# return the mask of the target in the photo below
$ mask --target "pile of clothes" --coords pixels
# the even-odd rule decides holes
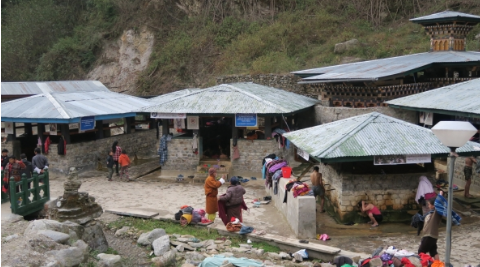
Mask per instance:
[[[212,222],[205,217],[206,213],[205,210],[201,209],[195,209],[192,207],[187,205],[183,205],[180,209],[175,215],[175,220],[180,221],[181,226],[186,226],[191,223],[196,224],[200,223],[207,224],[205,223],[210,223]]]
[[[265,184],[269,189],[273,186],[273,182],[275,181],[274,194],[277,190],[278,181],[282,176],[282,168],[288,166],[288,162],[287,161],[283,159],[279,159],[276,157],[275,159],[265,158],[264,171],[262,171],[263,178],[266,179]]]
[[[372,255],[372,256],[366,259],[361,259],[358,263],[354,263],[352,259],[348,257],[343,256],[337,257],[333,263],[338,267],[347,267],[360,266],[364,267],[377,266],[410,267],[420,266],[428,266],[445,267],[444,263],[440,261],[434,259],[428,255],[423,253],[418,254],[402,249],[398,249],[393,246],[389,246],[388,248],[379,247]]]
[[[312,191],[307,184],[300,181],[292,180],[287,181],[289,182],[285,185],[285,194],[283,203],[287,202],[288,191],[292,191],[295,199],[298,196],[313,195]]]
[[[230,222],[227,223],[226,226],[227,231],[232,232],[238,232],[238,233],[243,235],[244,234],[252,233],[254,230],[254,228],[249,226],[244,225],[238,218],[232,217]]]

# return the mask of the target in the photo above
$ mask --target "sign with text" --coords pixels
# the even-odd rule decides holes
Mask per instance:
[[[237,113],[239,114],[235,114],[235,126],[238,127],[256,127],[257,125],[257,114],[247,114]]]
[[[199,116],[188,116],[187,119],[187,129],[192,130],[198,130],[199,128]]]
[[[84,117],[80,119],[80,128],[79,130],[83,132],[84,131],[93,130],[95,127],[95,117],[93,116],[87,116],[89,117]]]
[[[431,162],[431,155],[429,154],[413,154],[411,155],[393,155],[375,156],[374,159],[374,165],[389,165],[408,164],[429,163]]]
[[[186,113],[162,113],[152,112],[150,116],[150,118],[163,119],[185,119],[186,117]]]
[[[307,161],[309,161],[309,153],[308,153],[297,147],[297,154],[301,157]]]

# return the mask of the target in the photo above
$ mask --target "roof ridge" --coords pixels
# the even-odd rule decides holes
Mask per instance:
[[[49,89],[47,84],[45,83],[37,83],[38,86],[44,94],[45,96],[52,104],[64,119],[68,119],[71,117],[65,109],[65,107],[52,95],[50,90]]]
[[[234,86],[230,84],[223,84],[218,86],[222,86],[223,85],[228,87],[241,93],[242,93],[247,96],[255,99],[260,102],[264,103],[272,107],[277,108],[283,111],[284,112],[288,113],[288,110],[285,110],[283,107],[275,105],[275,104],[267,100],[265,100],[255,95],[240,88]],[[262,86],[264,85],[259,85]]]
[[[362,129],[369,123],[373,120],[377,118],[383,114],[376,112],[371,112],[373,113],[363,115],[359,115],[362,116],[369,115],[369,117],[367,118],[348,133],[342,137],[337,141],[329,147],[322,152],[322,153],[317,156],[314,156],[319,158],[324,156],[341,145],[342,143],[348,139],[354,134],[358,132]],[[319,153],[314,153],[317,154]]]

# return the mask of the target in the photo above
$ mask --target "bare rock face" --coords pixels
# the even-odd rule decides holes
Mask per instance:
[[[135,85],[139,75],[148,65],[150,56],[152,52],[154,43],[154,35],[145,27],[137,31],[132,29],[126,30],[118,40],[106,43],[100,60],[100,64],[93,69],[87,76],[87,79],[98,80],[105,84],[111,91],[133,93],[135,89]]]
[[[68,181],[64,183],[64,195],[55,201],[50,202],[47,212],[49,219],[56,220],[61,222],[65,221],[69,221],[81,224],[85,224],[94,219],[101,216],[103,209],[95,202],[95,198],[89,196],[86,192],[77,192],[81,185],[81,182],[78,178],[77,168],[71,167],[68,176]]]

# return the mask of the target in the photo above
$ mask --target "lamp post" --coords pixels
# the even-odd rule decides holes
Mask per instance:
[[[435,136],[440,140],[442,144],[450,148],[450,154],[449,156],[450,160],[448,174],[449,172],[447,219],[446,242],[445,263],[446,267],[450,266],[451,238],[452,215],[451,217],[453,203],[453,178],[455,162],[457,155],[455,152],[456,148],[461,147],[466,144],[471,137],[478,131],[470,122],[456,121],[440,121],[431,129]]]

